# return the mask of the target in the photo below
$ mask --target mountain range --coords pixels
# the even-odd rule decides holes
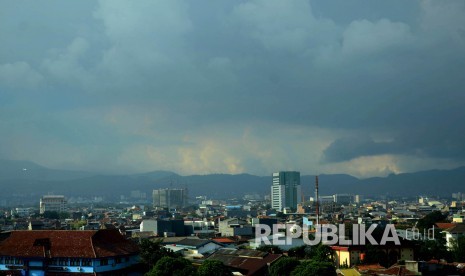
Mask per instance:
[[[155,171],[141,174],[111,175],[80,171],[50,169],[29,161],[0,160],[0,181],[1,197],[7,197],[11,195],[38,196],[49,193],[62,194],[69,196],[100,196],[116,198],[122,195],[128,196],[131,191],[139,190],[150,196],[152,189],[171,187],[188,188],[190,197],[204,195],[210,198],[225,198],[240,197],[245,194],[255,194],[264,195],[270,192],[271,176],[257,176],[249,174],[216,174],[183,176],[169,171]],[[319,176],[320,195],[330,195],[338,193],[358,194],[368,196],[384,195],[391,196],[411,196],[424,195],[449,196],[454,192],[465,192],[465,166],[450,170],[432,170],[410,173],[392,174],[386,177],[376,177],[361,179],[345,174],[325,174]],[[314,195],[314,188],[315,176],[305,175],[301,177],[302,191],[306,197]]]

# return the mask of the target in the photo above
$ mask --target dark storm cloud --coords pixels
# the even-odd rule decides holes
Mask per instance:
[[[2,3],[0,29],[0,95],[2,144],[15,145],[1,150],[5,158],[36,159],[49,164],[73,163],[78,167],[97,167],[108,164],[105,169],[139,167],[143,170],[155,167],[190,172],[229,171],[234,172],[246,171],[266,174],[278,167],[303,168],[311,170],[360,157],[388,155],[413,158],[438,158],[452,160],[454,165],[462,164],[465,153],[461,141],[465,134],[464,122],[465,82],[465,4],[461,1],[388,1],[373,3],[369,1],[348,2],[255,0],[251,1],[208,1],[202,4],[185,1],[83,1],[66,3],[55,1]],[[67,155],[48,155],[46,150],[54,145]]]
[[[371,156],[392,153],[396,154],[399,153],[398,148],[396,151],[393,147],[393,143],[387,142],[375,142],[368,137],[352,137],[348,138],[342,138],[338,139],[332,143],[329,147],[324,150],[323,155],[323,162],[338,162],[350,160],[358,157],[365,156]]]

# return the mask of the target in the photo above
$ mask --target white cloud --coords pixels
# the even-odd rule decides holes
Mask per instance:
[[[184,46],[183,35],[191,29],[192,25],[187,14],[187,5],[182,1],[100,1],[100,6],[95,16],[103,21],[105,34],[113,44],[106,51],[103,62],[108,70],[116,69],[123,70],[120,66],[129,66],[129,71],[134,66],[141,67],[146,66],[150,67],[160,65],[165,65],[178,60],[180,52]],[[111,68],[115,66],[119,66],[116,68]]]
[[[0,64],[0,85],[5,85],[9,87],[14,89],[29,88],[37,88],[43,82],[44,78],[40,73],[35,70],[26,62],[20,61],[20,62]]]
[[[46,59],[42,63],[42,69],[49,74],[51,81],[55,80],[59,82],[71,82],[71,84],[79,86],[89,81],[90,76],[90,72],[83,66],[81,62],[90,46],[87,40],[81,37],[77,37],[69,44],[65,50],[55,49],[51,52],[51,57]]]
[[[426,0],[420,2],[422,12],[421,23],[422,31],[435,38],[436,39],[452,39],[456,42],[463,43],[465,42],[465,2],[460,0],[456,1],[436,1]]]
[[[407,24],[399,22],[392,22],[387,19],[382,19],[376,22],[371,22],[367,20],[361,20],[353,21],[345,30],[343,34],[342,51],[346,54],[361,54],[366,55],[378,51],[383,51],[391,47],[400,46],[411,43],[413,39],[410,28]]]
[[[301,0],[297,1],[261,0],[254,0],[238,5],[232,13],[232,19],[247,33],[259,41],[267,48],[273,50],[284,50],[298,53],[302,53],[309,48],[333,42],[337,28],[335,24],[330,20],[322,18],[315,18],[310,5],[308,1]]]

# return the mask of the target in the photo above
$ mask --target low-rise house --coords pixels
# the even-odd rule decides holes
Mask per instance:
[[[247,221],[236,218],[231,218],[219,222],[219,231],[223,237],[234,236],[251,236],[253,233],[253,229],[251,225],[247,223]]]
[[[336,258],[336,262],[337,266],[346,267],[351,267],[355,265],[359,264],[364,261],[364,259],[367,253],[367,247],[359,245],[337,245],[331,246]],[[402,245],[392,245],[388,244],[384,245],[377,245],[376,248],[380,250],[384,256],[386,264],[390,265],[395,263],[399,260],[413,260],[414,256],[413,246],[407,241],[402,240]]]
[[[237,241],[233,239],[226,237],[221,237],[217,238],[210,239],[212,240],[219,243],[224,245],[228,247],[234,247],[236,245]]]
[[[246,275],[250,276],[261,275],[268,275],[268,267],[282,256],[281,254],[272,254],[255,250],[237,249],[228,249],[224,248],[220,249],[206,259],[209,260],[216,260],[220,261],[225,265],[230,268],[233,273],[237,273],[234,275]]]
[[[453,222],[456,223],[464,223],[465,215],[462,213],[457,213],[459,214],[454,214],[453,217]]]
[[[205,255],[211,254],[220,248],[226,247],[222,244],[211,240],[186,237],[187,238],[179,239],[176,241],[172,242],[171,238],[167,238],[162,241],[165,247],[174,251],[175,252],[180,252],[186,257],[191,257],[195,258],[197,257],[201,258]]]
[[[465,224],[461,223],[458,223],[453,226],[443,231],[445,234],[446,241],[446,245],[448,248],[452,248],[454,243],[458,238],[459,237],[465,235]]]
[[[44,229],[44,222],[40,220],[32,220],[29,222],[28,229],[29,230],[40,230]]]
[[[285,233],[275,233],[275,234],[264,237],[258,237],[251,239],[248,240],[250,249],[256,249],[262,246],[269,245],[268,241],[273,245],[277,246],[280,250],[284,251],[288,251],[289,249],[306,245],[305,241],[301,238],[292,238],[289,242],[286,238]]]
[[[10,236],[0,243],[0,272],[6,272],[11,274],[18,273],[37,276],[55,274],[65,274],[94,275],[94,273],[110,273],[131,267],[139,262],[139,248],[134,242],[127,240],[116,230],[107,229],[94,231],[68,231],[64,230],[46,231],[12,231]]]
[[[171,235],[180,236],[185,236],[189,235],[193,233],[192,227],[185,226],[183,219],[158,219],[156,220],[143,220],[140,225],[140,231],[142,232],[149,231],[153,231],[156,236],[173,236]]]

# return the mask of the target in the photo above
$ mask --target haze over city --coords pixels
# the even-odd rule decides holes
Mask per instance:
[[[464,122],[465,116],[465,1],[297,1],[258,0],[254,1],[206,1],[201,5],[196,1],[0,1],[0,159],[32,161],[51,168],[121,173],[134,173],[168,169],[181,174],[244,173],[267,175],[279,170],[298,170],[303,174],[346,173],[359,177],[384,176],[388,174],[433,169],[451,169],[465,164]]]

